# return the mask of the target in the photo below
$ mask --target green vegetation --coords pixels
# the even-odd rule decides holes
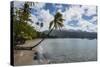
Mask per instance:
[[[14,42],[15,46],[17,44],[24,43],[25,41],[25,40],[32,39],[39,37],[38,34],[39,36],[39,32],[36,31],[32,25],[31,27],[31,23],[33,23],[30,18],[31,8],[30,7],[30,3],[26,2],[25,3],[22,8],[12,8],[14,9],[12,14],[13,16],[12,15],[13,23],[13,32]],[[20,43],[18,43],[18,42],[19,42]],[[23,42],[23,41],[24,41],[24,42]]]

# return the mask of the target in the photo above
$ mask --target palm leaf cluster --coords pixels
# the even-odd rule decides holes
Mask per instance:
[[[61,29],[59,28],[63,27],[63,23],[64,19],[62,18],[62,14],[59,12],[58,11],[54,17],[54,20],[50,22],[49,27],[49,29],[53,29],[51,28],[57,29]]]

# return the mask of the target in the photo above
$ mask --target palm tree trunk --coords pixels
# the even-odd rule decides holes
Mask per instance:
[[[40,41],[35,45],[31,47],[31,50],[40,44],[46,39],[44,38],[42,38],[41,41]],[[54,27],[48,32],[47,36],[50,35],[51,32],[53,31]]]

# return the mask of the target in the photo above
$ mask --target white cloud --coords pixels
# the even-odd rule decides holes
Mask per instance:
[[[33,5],[35,6],[31,6],[33,7],[33,9],[39,10],[45,6],[45,3],[41,3],[37,2]]]
[[[80,7],[84,10],[88,10],[87,11],[83,13],[88,16],[95,15],[97,13],[96,10],[97,7],[95,6],[84,6]]]
[[[50,14],[49,10],[40,9],[42,10],[40,11],[39,12],[37,16],[36,16],[32,14],[31,13],[31,17],[30,17],[34,23],[32,24],[35,28],[36,29],[39,31],[41,31],[48,30],[49,26],[49,24],[54,18],[52,14]],[[43,23],[43,27],[40,28],[40,26],[36,25],[36,22],[42,23],[41,22]],[[42,21],[38,20],[40,19],[44,20]]]
[[[74,30],[80,30],[80,28],[79,27],[75,27],[68,25],[65,26],[61,29],[67,30],[71,30],[69,29]]]
[[[43,26],[42,30],[48,30],[49,24],[54,18],[52,14],[50,14],[49,10],[46,10],[42,9],[39,14],[40,14],[39,17],[43,19],[44,26]]]
[[[63,14],[65,20],[66,18],[66,22],[67,22],[73,19],[81,19],[82,13],[83,15],[83,10],[79,8],[81,7],[78,6],[73,6],[68,9],[70,10],[67,9]]]
[[[90,23],[97,24],[97,16],[95,16],[90,20],[88,21],[92,22]]]
[[[14,7],[19,8],[21,8],[25,2],[21,1],[14,1]]]
[[[74,30],[78,30],[91,32],[97,32],[97,25],[95,25],[85,20],[80,20],[77,27],[75,27],[68,25],[66,25],[62,28],[66,30],[71,30],[69,29]]]
[[[96,27],[97,26],[93,24],[88,21],[84,20],[80,20],[78,24],[81,30],[86,31],[92,32],[96,32],[97,31]]]
[[[31,18],[34,23],[38,22],[38,18],[34,15],[32,13],[30,18],[30,20]]]
[[[88,16],[95,15],[96,15],[96,6],[80,6],[82,7],[75,5],[77,6],[73,5],[69,8],[69,11],[67,8],[65,12],[62,12],[63,16],[63,17],[65,20],[65,22],[64,22],[66,29],[80,30],[85,31],[94,32],[92,31],[96,32],[97,31],[97,27],[96,25],[97,21],[96,23],[97,17],[98,16],[94,16],[91,20],[86,20],[82,18],[83,13],[84,14]],[[73,27],[65,24],[67,24],[68,24],[69,20],[70,22],[72,20],[78,20],[79,22],[78,23],[78,27]],[[85,12],[85,9],[87,9],[87,12]],[[60,12],[61,12],[61,11],[60,10]],[[94,23],[94,24],[93,25],[93,23]]]

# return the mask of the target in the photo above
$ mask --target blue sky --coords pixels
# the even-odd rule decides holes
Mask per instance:
[[[38,27],[39,30],[44,31],[44,30],[48,30],[49,25],[50,21],[52,21],[54,18],[54,14],[55,16],[56,12],[58,12],[62,13],[64,19],[65,19],[64,23],[64,27],[61,28],[65,30],[70,30],[70,29],[74,30],[78,30],[92,32],[97,32],[97,6],[87,5],[81,5],[65,4],[49,3],[38,3],[37,1],[33,7],[32,5],[31,18],[34,22],[33,25],[33,26]],[[21,5],[25,2],[16,2],[14,3],[16,8],[17,6],[18,8],[22,6]],[[42,23],[45,25],[41,28],[40,28],[34,24],[35,23],[37,22]]]

